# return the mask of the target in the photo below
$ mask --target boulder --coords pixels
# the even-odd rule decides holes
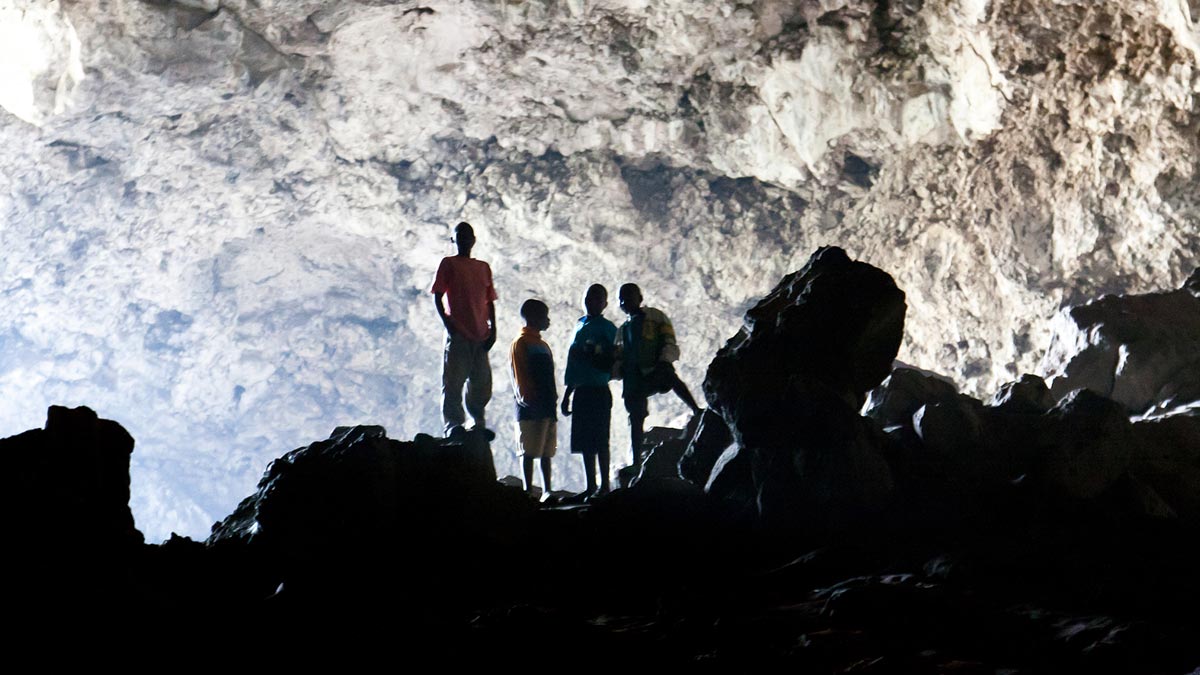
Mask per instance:
[[[1017,381],[1004,384],[1000,388],[987,403],[988,407],[1000,412],[1014,414],[1043,414],[1055,406],[1055,400],[1044,380],[1040,377],[1030,374],[1025,374]]]
[[[814,253],[804,268],[783,278],[775,289],[746,313],[742,329],[724,345],[710,364],[704,384],[707,399],[730,425],[736,441],[751,447],[768,446],[790,437],[794,430],[786,411],[797,406],[788,385],[797,378],[806,381],[811,389],[840,398],[857,411],[866,392],[878,385],[890,372],[903,335],[905,296],[888,274],[866,263],[850,260],[843,249],[824,246]]]
[[[1129,467],[1135,441],[1132,426],[1123,407],[1118,403],[1085,389],[1073,391],[1048,413],[1039,438],[1035,439],[1034,476],[1051,491],[1082,499],[1096,498],[1115,483]]]
[[[522,492],[498,484],[487,439],[480,433],[470,432],[456,442],[419,434],[411,443],[390,440],[381,426],[338,427],[328,439],[291,452],[270,463],[255,492],[242,501],[232,515],[215,525],[207,543],[212,547],[236,543],[265,548],[275,560],[285,587],[320,588],[342,594],[364,582],[378,585],[371,593],[390,591],[420,594],[432,590],[442,578],[481,579],[474,566],[502,556],[490,555],[494,547],[512,543],[514,526],[537,508]],[[453,589],[466,593],[473,585],[464,581]],[[410,585],[417,578],[424,578],[428,586]],[[388,582],[408,586],[388,589]]]
[[[968,483],[965,487],[974,487],[993,473],[988,458],[988,446],[985,430],[985,422],[981,416],[982,403],[964,396],[956,396],[950,399],[924,405],[913,416],[913,427],[922,444],[922,463],[935,465],[941,468],[940,474],[955,481]]]
[[[792,447],[753,449],[752,474],[757,491],[759,515],[768,527],[814,531],[838,528],[855,522],[878,511],[889,503],[894,485],[891,471],[881,452],[887,439],[873,422],[859,415],[836,399],[810,399],[810,412],[796,421],[797,434]]]
[[[947,379],[909,367],[900,367],[894,369],[880,385],[869,392],[863,411],[864,415],[876,421],[883,428],[898,426],[912,427],[914,415],[923,405],[954,400],[958,395],[957,387]]]
[[[747,514],[757,514],[757,489],[754,483],[753,468],[753,451],[736,445],[731,445],[718,458],[704,487],[706,493],[723,501],[734,511]]]
[[[1200,525],[1200,415],[1179,414],[1157,418],[1138,420],[1132,426],[1136,452],[1131,459],[1130,472],[1146,483],[1181,519]]]
[[[747,312],[743,328],[718,352],[708,369],[704,387],[710,406],[728,423],[734,441],[750,455],[738,459],[751,465],[752,486],[724,487],[730,494],[756,494],[759,515],[782,526],[829,524],[885,505],[892,489],[890,471],[879,450],[885,440],[873,424],[858,415],[865,393],[879,384],[890,371],[903,334],[904,294],[884,271],[851,259],[837,247],[823,247],[814,254],[803,269],[785,277],[774,290]],[[714,470],[708,486],[727,481]]]
[[[1042,364],[1052,394],[1057,399],[1073,389],[1086,388],[1121,403],[1131,412],[1140,413],[1165,404],[1200,400],[1200,297],[1185,288],[1176,291],[1123,296],[1109,295],[1083,305],[1062,309],[1052,322],[1052,339]]]
[[[702,487],[707,484],[714,467],[721,456],[732,444],[733,439],[728,426],[720,416],[710,409],[706,409],[699,416],[696,427],[678,464],[679,474],[684,478]]]
[[[135,441],[119,423],[100,418],[90,408],[50,406],[44,429],[34,429],[0,441],[0,455],[5,463],[5,483],[0,500],[6,519],[4,540],[9,583],[5,596],[6,606],[14,615],[25,615],[26,611],[71,614],[86,608],[130,607],[137,602],[139,577],[134,573],[137,558],[143,549],[143,535],[136,529],[130,507],[130,460]]]
[[[644,481],[663,478],[680,479],[678,468],[680,460],[686,448],[689,431],[695,430],[696,422],[692,422],[685,430],[666,427],[654,427],[646,431],[643,444],[642,461],[637,467],[637,472],[625,487],[633,487]]]
[[[9,542],[56,546],[82,545],[106,548],[142,544],[143,536],[136,528],[129,506],[130,490],[130,460],[135,441],[119,423],[101,418],[88,407],[68,408],[52,405],[48,410],[45,427],[0,440],[0,455],[7,464],[8,484],[2,492],[4,511],[14,516],[7,524]]]

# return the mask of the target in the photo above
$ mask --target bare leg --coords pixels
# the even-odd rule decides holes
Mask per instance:
[[[551,457],[543,457],[541,460],[541,469],[543,480],[545,493],[548,495],[552,490],[552,472]]]
[[[692,410],[693,414],[699,414],[701,410],[687,387],[680,378],[676,376],[672,385],[672,391]]]
[[[631,445],[633,464],[636,465],[639,463],[644,433],[644,428],[645,416],[635,416],[631,414],[629,419],[630,425]]]
[[[596,489],[596,455],[593,453],[585,453],[581,453],[584,465],[586,483],[586,490],[589,494]]]
[[[523,459],[523,467],[526,492],[532,492],[533,487],[534,469],[534,458],[526,456]]]
[[[604,450],[598,453],[600,476],[600,490],[607,493],[610,489],[610,470],[609,466],[610,460],[610,454],[608,450]]]

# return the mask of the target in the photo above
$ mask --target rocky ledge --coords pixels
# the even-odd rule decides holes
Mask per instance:
[[[545,506],[498,480],[486,438],[471,434],[455,441],[420,435],[408,443],[389,439],[381,427],[337,428],[329,438],[289,453],[270,464],[256,490],[201,543],[177,537],[159,546],[143,544],[128,512],[130,436],[86,409],[52,408],[45,428],[0,441],[15,478],[5,492],[11,514],[29,514],[29,504],[40,504],[39,518],[19,517],[13,535],[23,563],[20,601],[31,607],[104,612],[110,607],[146,621],[252,631],[274,661],[332,653],[439,654],[443,663],[495,660],[503,653],[594,663],[806,668],[821,672],[1185,672],[1200,662],[1195,608],[1200,596],[1193,565],[1200,548],[1200,415],[1194,372],[1200,360],[1200,303],[1194,283],[1169,293],[1105,298],[1060,312],[1044,379],[1030,374],[1004,386],[986,403],[962,394],[950,380],[893,363],[904,330],[905,296],[887,273],[825,247],[747,312],[744,324],[712,361],[704,387],[711,406],[685,429],[650,431],[643,463],[626,473],[628,487],[584,504]]]

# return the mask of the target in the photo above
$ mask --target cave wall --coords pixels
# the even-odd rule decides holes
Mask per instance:
[[[343,423],[380,423],[396,438],[437,429],[441,331],[426,291],[455,221],[469,219],[478,231],[477,256],[492,263],[499,295],[501,347],[493,353],[497,469],[516,474],[504,345],[518,330],[517,306],[528,295],[548,300],[560,370],[583,289],[591,283],[641,282],[649,304],[668,310],[682,337],[681,373],[697,393],[704,368],[750,304],[824,243],[892,272],[910,303],[901,360],[952,376],[969,392],[984,394],[1022,372],[1036,372],[1056,308],[1106,292],[1175,287],[1200,261],[1194,181],[1197,135],[1195,6],[1175,0],[804,0],[326,1],[306,0],[15,0],[0,8],[0,385],[4,434],[34,426],[48,403],[86,403],[126,425],[135,437],[133,510],[151,540],[172,530],[199,536],[251,488],[268,460]],[[663,399],[652,406],[652,422],[681,421],[683,405]],[[620,403],[614,414],[614,450],[625,448]],[[567,485],[580,481],[575,463],[558,461]]]

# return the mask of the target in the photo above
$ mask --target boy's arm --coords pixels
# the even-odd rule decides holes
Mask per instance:
[[[484,344],[484,350],[490,350],[494,345],[497,338],[496,317],[495,312],[494,301],[488,301],[489,321],[489,326],[490,324],[489,334]]]
[[[575,387],[569,385],[565,387],[563,399],[561,405],[561,410],[564,416],[571,416],[570,403],[570,399]]]
[[[676,337],[674,329],[669,319],[665,314],[661,314],[660,337],[661,335],[662,345],[659,356],[660,360],[666,362],[673,362],[679,359],[680,351],[676,341]]]
[[[535,397],[535,388],[529,375],[527,351],[518,339],[511,347],[510,352],[515,395],[518,405],[526,407],[531,405]]]
[[[449,286],[449,273],[447,264],[444,260],[439,264],[431,290],[434,296],[435,307],[442,322],[448,334],[452,334],[454,332],[452,327],[451,320],[445,309],[443,298]]]
[[[613,352],[613,361],[611,373],[611,379],[618,380],[622,379],[623,355],[623,329],[618,328],[614,337]]]
[[[438,292],[434,294],[435,307],[448,334],[452,334],[453,330],[450,321],[450,319],[445,310],[443,299],[444,293]]]

